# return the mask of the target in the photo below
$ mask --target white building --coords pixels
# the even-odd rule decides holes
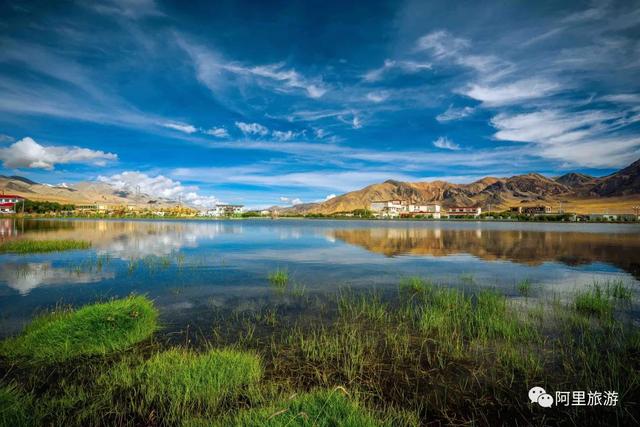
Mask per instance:
[[[454,207],[447,208],[447,212],[449,217],[468,217],[470,216],[475,217],[479,217],[482,212],[481,208],[477,206],[460,206]]]
[[[215,204],[214,208],[208,210],[201,213],[202,216],[221,217],[237,215],[244,213],[244,205],[219,204]]]
[[[437,204],[416,205],[410,204],[408,207],[408,212],[413,216],[417,215],[421,215],[429,217],[436,219],[441,219],[441,206]]]
[[[420,215],[437,219],[441,218],[441,206],[437,204],[416,205],[408,203],[404,201],[395,199],[393,200],[373,201],[370,206],[370,209],[375,216],[391,218],[395,218],[401,216],[415,216]]]
[[[400,216],[400,214],[407,211],[407,204],[400,200],[385,200],[381,201],[373,201],[371,204],[370,209],[373,213],[376,216],[392,218]]]

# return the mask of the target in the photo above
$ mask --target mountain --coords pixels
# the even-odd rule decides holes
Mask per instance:
[[[555,181],[575,191],[581,191],[593,187],[597,180],[597,178],[584,174],[571,172],[556,178]]]
[[[579,173],[569,173],[554,179],[536,173],[532,173],[503,178],[487,177],[469,184],[456,184],[443,181],[421,182],[405,182],[390,180],[341,195],[321,203],[299,205],[294,208],[283,208],[282,213],[292,213],[331,214],[369,208],[372,201],[379,200],[401,199],[413,203],[428,203],[437,202],[446,207],[461,205],[467,206],[478,205],[485,209],[502,209],[526,203],[563,204],[567,207],[575,209],[581,206],[595,206],[594,202],[601,198],[614,197],[626,197],[640,194],[640,160],[627,167],[609,176],[598,178]],[[609,201],[628,210],[632,200],[626,200],[622,206],[619,200]]]
[[[37,183],[29,179],[17,176],[0,176],[0,191],[9,194],[16,194],[35,201],[49,201],[62,203],[81,204],[133,205],[147,205],[152,200],[148,195],[142,194],[137,195],[124,191],[119,190],[108,184],[97,182],[82,182],[67,186],[54,186]],[[164,202],[168,204],[169,200]]]
[[[640,193],[640,159],[629,166],[615,173],[600,179],[590,190],[591,194],[607,197],[616,196],[625,196]]]

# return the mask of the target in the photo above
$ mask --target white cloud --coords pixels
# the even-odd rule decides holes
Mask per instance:
[[[456,108],[450,105],[446,111],[435,117],[438,122],[444,122],[458,120],[468,116],[474,113],[475,109],[472,107],[467,106],[460,108]]]
[[[371,70],[364,74],[363,79],[368,82],[376,82],[382,80],[385,74],[395,69],[408,73],[417,73],[424,70],[428,70],[432,68],[432,64],[428,63],[412,61],[401,61],[386,59],[381,67]]]
[[[336,197],[336,194],[330,194],[325,197],[324,201],[327,201],[332,199]]]
[[[640,104],[640,94],[634,93],[627,93],[623,94],[618,94],[608,95],[603,97],[601,99],[609,102],[629,104]]]
[[[197,132],[197,128],[196,128],[192,125],[183,123],[175,122],[165,122],[160,124],[163,125],[161,126],[168,128],[179,131],[184,133],[191,134]]]
[[[257,123],[235,122],[235,125],[246,135],[255,135],[264,136],[269,133],[269,129],[266,127]]]
[[[117,155],[112,153],[72,146],[44,146],[38,143],[30,137],[26,137],[5,148],[0,148],[0,158],[3,162],[5,167],[10,168],[37,168],[50,170],[54,168],[56,164],[78,163],[102,166],[107,162],[117,160]]]
[[[482,102],[488,106],[495,106],[506,105],[532,99],[541,98],[558,91],[561,86],[555,82],[546,79],[532,78],[501,84],[491,86],[479,84],[472,84],[466,89],[462,91],[463,94]]]
[[[435,147],[443,149],[452,150],[457,151],[455,150],[460,150],[460,146],[447,138],[448,137],[440,137],[438,138],[432,142]]]
[[[152,176],[136,171],[127,171],[110,176],[99,176],[98,181],[112,185],[115,189],[133,192],[139,188],[140,192],[153,197],[171,200],[181,200],[182,202],[195,207],[208,207],[218,202],[218,198],[211,196],[201,195],[197,193],[198,187],[194,186],[183,186],[180,181],[175,181],[162,175]]]
[[[356,129],[360,129],[363,125],[362,121],[359,117],[354,115],[354,116],[351,123],[353,128]]]
[[[296,205],[302,204],[304,202],[299,198],[293,198],[295,199],[291,200],[291,204],[295,206]]]
[[[379,103],[387,99],[389,96],[388,92],[384,91],[378,91],[376,92],[371,92],[367,94],[367,99],[373,102],[378,103]]]
[[[275,130],[272,132],[272,136],[277,140],[282,141],[288,141],[298,136],[298,135],[299,134],[289,130],[290,131],[281,131]]]
[[[197,78],[215,94],[219,94],[220,90],[231,80],[236,84],[245,83],[253,84],[280,92],[290,92],[297,89],[303,90],[308,97],[316,99],[322,97],[330,88],[323,82],[321,77],[309,78],[304,76],[294,69],[286,68],[285,63],[278,63],[255,66],[249,66],[236,62],[228,61],[211,51],[202,47],[191,44],[182,38],[178,38],[178,43],[190,56],[194,62]],[[231,78],[225,78],[225,73],[244,79],[240,80]]]
[[[282,196],[278,199],[282,202],[288,203],[291,200],[287,197]]]
[[[622,112],[596,110],[577,112],[569,112],[558,110],[545,110],[531,113],[517,114],[500,114],[492,119],[491,124],[499,131],[493,136],[499,140],[522,142],[535,144],[535,154],[547,158],[564,161],[568,163],[591,167],[619,167],[631,163],[640,155],[640,138],[632,135],[608,136],[612,130],[640,121],[640,116],[630,116]]]
[[[205,131],[205,135],[206,134],[219,138],[228,138],[229,134],[226,128],[222,127],[213,127]]]
[[[454,37],[448,31],[439,30],[430,33],[419,38],[416,46],[416,50],[430,50],[437,59],[455,56],[461,51],[469,47],[470,44],[468,40],[461,38]]]

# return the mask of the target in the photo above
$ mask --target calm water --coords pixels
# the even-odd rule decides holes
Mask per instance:
[[[179,328],[206,318],[206,312],[221,307],[237,310],[255,310],[275,297],[267,279],[268,274],[278,268],[287,269],[293,282],[311,296],[331,294],[346,286],[361,289],[393,290],[403,276],[419,275],[444,284],[500,287],[507,294],[517,298],[516,283],[526,278],[534,285],[537,297],[567,294],[596,281],[621,279],[633,287],[637,297],[640,286],[640,225],[447,222],[386,222],[302,220],[184,221],[131,221],[105,220],[69,221],[0,219],[0,238],[61,239],[84,239],[93,242],[90,250],[38,255],[0,255],[0,336],[16,333],[36,312],[61,304],[81,304],[105,298],[124,296],[132,292],[149,294],[160,307],[165,324]]]

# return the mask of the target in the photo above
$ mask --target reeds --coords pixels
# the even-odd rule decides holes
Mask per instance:
[[[91,243],[87,241],[75,240],[9,240],[0,243],[0,253],[14,253],[21,254],[42,253],[75,250],[88,249],[91,247]]]

